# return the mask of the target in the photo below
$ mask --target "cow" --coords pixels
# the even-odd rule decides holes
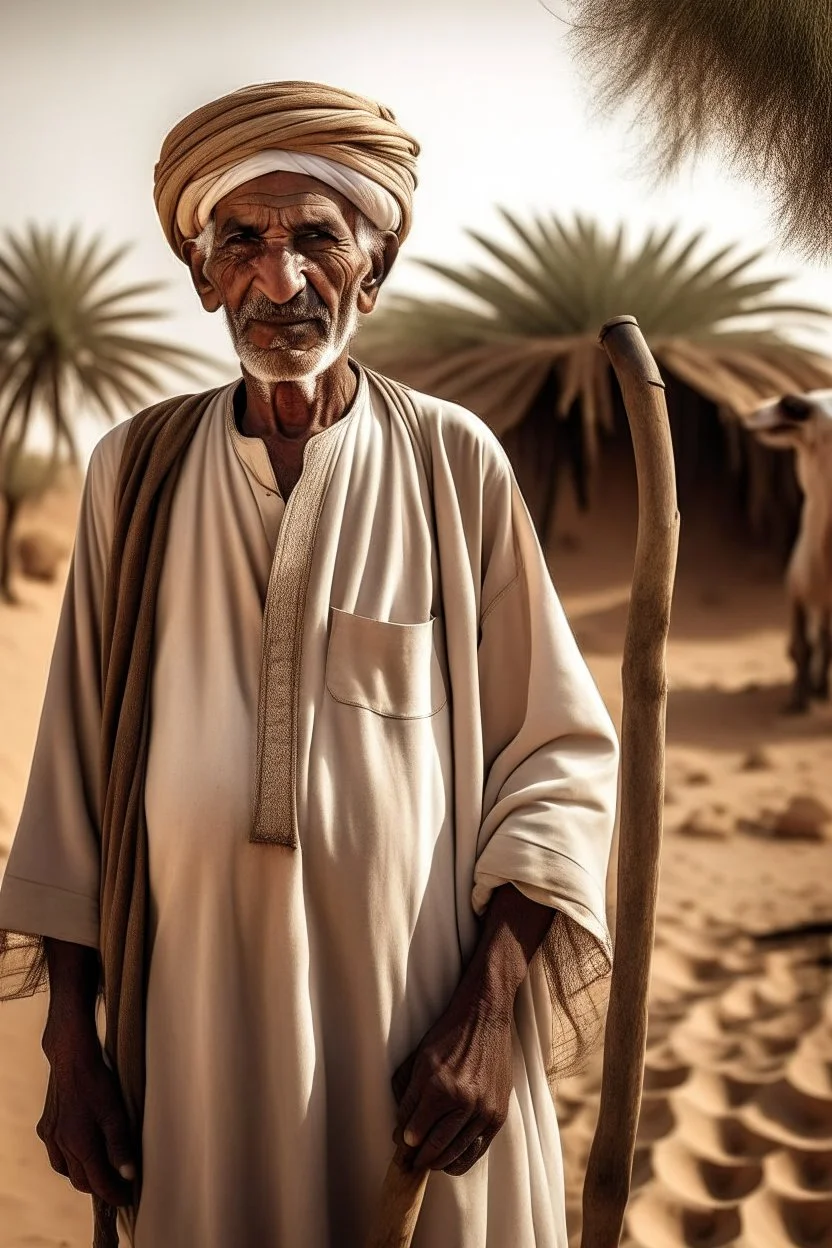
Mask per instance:
[[[791,615],[789,654],[795,666],[793,688],[786,710],[795,713],[807,712],[813,699],[829,699],[832,654],[832,389],[785,395],[756,409],[746,420],[748,428],[768,447],[794,451],[797,477],[804,498],[798,535],[791,553],[786,574],[786,585]]]

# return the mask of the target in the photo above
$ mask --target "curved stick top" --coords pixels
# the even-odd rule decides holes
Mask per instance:
[[[599,332],[599,343],[604,347],[617,373],[619,365],[623,364],[628,375],[636,381],[660,387],[664,390],[665,385],[655,361],[646,344],[636,318],[629,314],[608,319],[602,326]]]

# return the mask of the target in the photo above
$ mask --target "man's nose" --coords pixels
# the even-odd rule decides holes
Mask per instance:
[[[287,303],[302,291],[306,284],[306,279],[302,272],[301,257],[289,247],[278,245],[272,245],[257,260],[254,286],[275,304]]]

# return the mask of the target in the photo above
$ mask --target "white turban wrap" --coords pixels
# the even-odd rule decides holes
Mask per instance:
[[[240,161],[221,171],[195,179],[182,192],[177,209],[176,221],[184,239],[190,237],[195,228],[197,235],[206,226],[217,203],[233,190],[247,182],[269,173],[281,171],[303,174],[329,185],[352,203],[379,229],[397,231],[401,223],[401,214],[397,201],[389,192],[366,176],[331,159],[306,153],[267,149]]]

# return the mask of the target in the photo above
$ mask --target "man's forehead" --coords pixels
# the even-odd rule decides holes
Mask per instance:
[[[218,202],[214,211],[218,221],[247,207],[288,208],[306,208],[317,211],[331,210],[344,219],[349,219],[352,214],[352,206],[348,200],[326,184],[306,175],[286,172],[275,172],[267,174],[243,184],[231,191]]]

